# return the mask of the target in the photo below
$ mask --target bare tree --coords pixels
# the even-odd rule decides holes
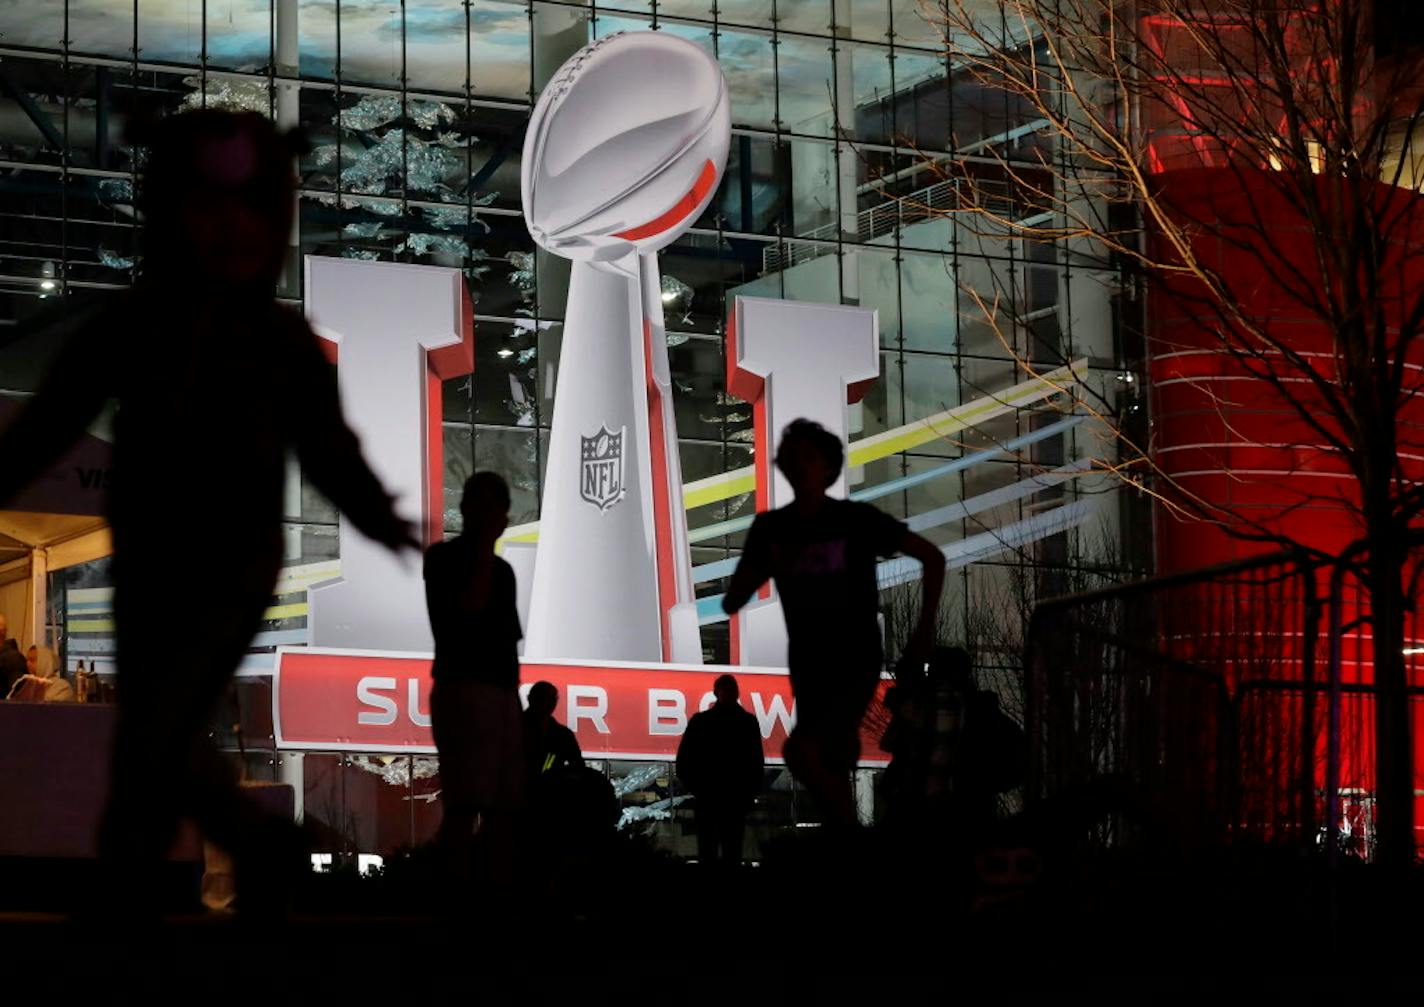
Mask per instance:
[[[1267,519],[1202,491],[1168,471],[1143,435],[1106,396],[1079,406],[1099,413],[1112,442],[1099,464],[1151,493],[1171,512],[1215,523],[1232,535],[1317,549],[1286,517],[1312,507],[1345,508],[1353,518],[1358,543],[1335,556],[1364,584],[1373,639],[1380,860],[1400,864],[1413,857],[1411,740],[1407,707],[1406,626],[1418,586],[1408,544],[1424,503],[1418,394],[1424,387],[1424,223],[1415,135],[1424,106],[1424,59],[1389,39],[1390,25],[1375,22],[1375,3],[1362,0],[925,0],[924,15],[940,27],[954,72],[1013,103],[1038,125],[1033,142],[990,146],[969,157],[927,160],[928,168],[955,182],[952,205],[927,207],[988,240],[1016,239],[1058,245],[1078,265],[1116,273],[1125,289],[1147,299],[1149,316],[1191,320],[1189,337],[1148,330],[1152,351],[1191,349],[1209,354],[1239,384],[1229,404],[1202,381],[1203,396],[1218,395],[1215,422],[1237,445],[1250,444],[1273,472],[1330,471],[1347,491],[1320,491],[1300,480],[1277,480],[1300,491]],[[1044,356],[1015,348],[1013,304],[997,291],[963,290],[1028,370],[1043,370]],[[1239,402],[1286,417],[1274,430],[1240,428]],[[1173,183],[1182,169],[1213,172],[1207,191]]]
[[[1070,561],[1061,565],[1046,565],[1030,545],[1009,549],[998,563],[973,565],[962,578],[952,577],[942,598],[936,619],[936,643],[943,646],[962,646],[972,657],[980,687],[994,691],[1005,713],[1022,725],[1025,718],[1024,660],[1031,616],[1036,605],[1051,596],[1081,593],[1117,584],[1143,574],[1128,562],[1112,528],[1101,522],[1065,534],[1076,538]],[[887,655],[892,669],[918,621],[921,593],[918,582],[892,587],[881,594]]]

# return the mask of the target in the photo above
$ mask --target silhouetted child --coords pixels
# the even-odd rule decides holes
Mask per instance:
[[[680,782],[694,795],[699,862],[711,865],[736,865],[741,862],[746,818],[763,786],[764,760],[761,731],[755,716],[740,707],[738,682],[730,673],[717,677],[713,690],[716,700],[713,706],[691,717],[678,750],[676,766]]]
[[[573,732],[554,718],[559,696],[558,688],[548,681],[538,681],[529,689],[524,717],[525,771],[531,787],[536,787],[544,777],[571,769],[582,770],[585,765],[577,739]]]
[[[897,686],[892,722],[881,745],[894,756],[884,778],[892,821],[901,826],[919,828],[928,826],[951,831],[970,847],[984,841],[996,818],[999,795],[1023,783],[1027,752],[1023,730],[1001,711],[997,694],[976,688],[972,658],[960,647],[938,647],[932,652],[925,675]]]
[[[825,491],[838,479],[845,456],[841,440],[811,420],[794,420],[783,433],[775,461],[795,493],[792,504],[756,516],[722,604],[729,616],[745,605],[768,578],[773,579],[783,608],[789,637],[788,660],[798,719],[784,750],[787,766],[814,798],[827,824],[852,827],[857,821],[849,776],[860,754],[859,728],[879,681],[884,662],[879,624],[878,558],[901,551],[923,563],[922,610],[906,652],[911,661],[923,662],[929,651],[944,577],[945,560],[938,547],[871,505],[830,498]]]
[[[306,867],[294,825],[267,820],[240,791],[231,766],[209,739],[208,722],[268,608],[283,555],[283,491],[288,450],[296,450],[305,477],[350,518],[359,531],[392,548],[419,547],[411,524],[399,518],[342,417],[334,373],[302,315],[275,302],[273,292],[286,253],[294,208],[293,141],[260,115],[203,110],[170,117],[154,128],[142,183],[143,259],[139,284],[85,315],[37,393],[0,441],[0,503],[12,498],[81,434],[109,399],[118,403],[108,514],[113,533],[119,705],[110,800],[99,843],[119,895],[132,905],[152,899],[154,873],[175,836],[180,817],[189,816],[236,860],[240,908],[272,908],[280,891],[271,883]],[[186,565],[166,561],[177,555],[198,560]]]
[[[430,546],[425,559],[426,598],[435,644],[430,705],[432,729],[440,761],[442,820],[438,836],[453,878],[461,883],[474,879],[501,886],[513,885],[514,827],[525,797],[524,748],[518,687],[520,670],[517,649],[522,633],[516,608],[516,580],[511,566],[493,551],[508,522],[509,488],[497,473],[477,472],[465,482],[461,508],[465,528],[458,538]]]
[[[971,656],[960,647],[936,647],[928,663],[928,681],[933,694],[925,794],[933,810],[943,805],[955,828],[975,841],[983,841],[997,817],[999,796],[1023,784],[1027,766],[1027,741],[1023,729],[1002,711],[997,693],[978,688]]]

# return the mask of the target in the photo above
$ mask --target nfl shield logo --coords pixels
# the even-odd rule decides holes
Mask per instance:
[[[626,428],[621,428],[615,433],[604,426],[594,436],[581,436],[580,497],[598,507],[602,511],[607,511],[624,497],[626,491],[623,476],[623,441]]]

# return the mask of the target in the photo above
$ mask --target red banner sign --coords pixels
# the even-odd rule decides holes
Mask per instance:
[[[719,675],[730,672],[739,680],[742,706],[758,718],[768,762],[780,762],[782,746],[795,720],[795,704],[787,674],[779,669],[608,662],[543,661],[522,663],[521,697],[533,682],[547,680],[560,690],[557,718],[574,730],[586,758],[671,761],[690,717],[712,703],[712,685]],[[392,753],[435,753],[429,720],[430,656],[319,648],[297,648],[278,650],[273,691],[273,717],[277,748],[287,750]],[[862,766],[884,766],[890,758],[878,748],[877,731],[862,727]]]

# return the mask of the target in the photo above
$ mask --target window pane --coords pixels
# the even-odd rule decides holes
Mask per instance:
[[[536,431],[476,425],[474,435],[474,456],[476,469],[492,470],[504,477],[510,486],[512,499],[509,520],[512,525],[536,520],[538,515],[540,444]]]
[[[797,133],[818,136],[833,136],[835,124],[832,99],[834,82],[829,41],[807,39],[791,36],[781,36],[777,52],[777,67],[780,127]]]
[[[196,66],[201,60],[203,31],[202,4],[173,5],[165,0],[138,0],[138,36],[139,58],[148,61],[173,62]],[[71,27],[78,20],[86,20],[71,11]],[[108,3],[108,7],[112,8],[119,5]]]
[[[900,272],[905,348],[952,353],[956,345],[957,290],[954,282],[950,259],[944,256],[903,253]]]
[[[848,10],[850,24],[839,26],[843,29],[848,28],[851,37],[861,40],[882,42],[886,40],[890,27],[890,0],[851,0],[842,10]]]
[[[477,215],[467,233],[470,247],[471,289],[477,314],[507,317],[532,316],[534,292],[529,266],[534,246],[521,217]]]
[[[942,46],[943,34],[932,13],[917,0],[889,0],[892,11],[892,21],[897,43],[901,45],[913,45],[936,49]]]
[[[134,43],[134,11],[131,3],[115,4],[107,0],[69,0],[69,24],[68,28],[71,51],[131,59]],[[140,11],[145,6],[141,2]]]
[[[0,8],[3,13],[4,28],[3,41],[8,45],[57,49],[61,48],[64,35],[64,8],[62,0],[49,0],[37,4],[22,0],[6,0]],[[114,34],[122,35],[126,29],[131,40],[131,16],[124,27],[117,30],[111,24],[110,29]]]
[[[660,16],[673,16],[693,18],[710,21],[713,17],[714,0],[658,0],[657,9]]]
[[[835,239],[837,232],[839,169],[838,153],[832,144],[807,140],[796,140],[789,143],[789,161],[791,180],[790,232],[796,236]],[[839,156],[854,164],[855,153],[846,149]]]
[[[402,39],[400,8],[386,0],[342,0],[339,7],[340,27],[340,75],[344,81],[398,87],[401,73]]]
[[[893,135],[897,142],[909,144],[922,150],[945,150],[950,148],[948,115],[949,93],[944,62],[940,57],[897,51],[895,57],[895,99],[893,103]]]
[[[893,141],[892,115],[894,90],[899,86],[898,80],[893,80],[888,48],[879,46],[840,44],[838,72],[851,74],[854,103],[853,118],[857,140],[868,143],[887,144]]]
[[[477,95],[527,100],[530,89],[530,24],[526,3],[513,0],[476,0],[471,6],[471,28],[470,32],[471,62],[470,74],[472,92]]]
[[[265,0],[231,0],[225,4],[211,2],[207,3],[207,59],[210,66],[233,69],[263,70],[271,64],[275,26],[271,4]]]
[[[532,320],[527,324],[482,321],[477,323],[475,382],[475,416],[481,424],[534,428],[536,416],[536,369],[538,364],[537,341]]]
[[[410,90],[463,94],[467,78],[466,13],[462,5],[444,0],[405,0],[405,24],[407,85]]]
[[[773,0],[716,0],[718,22],[767,28],[771,27],[774,11]],[[788,0],[782,0],[784,5]]]
[[[898,345],[900,336],[900,313],[898,275],[895,251],[861,247],[846,250],[846,258],[849,265],[846,275],[854,275],[857,286],[854,298],[861,307],[877,309],[878,313],[880,346],[892,349]],[[852,298],[848,290],[847,299]]]
[[[322,79],[334,79],[336,72],[337,31],[336,10],[334,0],[301,0],[298,9],[299,71],[302,77]],[[305,124],[311,121],[303,118]]]
[[[661,23],[659,30],[697,44],[710,56],[714,56],[713,32],[711,26],[692,25],[673,22]]]
[[[533,86],[536,91],[541,89],[565,61],[589,41],[591,29],[591,16],[587,9],[553,3],[536,3],[534,7],[533,26]]]
[[[833,0],[776,0],[776,10],[777,28],[784,30],[813,33],[820,35],[829,35],[832,16]]]
[[[958,382],[954,358],[921,354],[904,353],[899,366],[888,368],[887,392],[890,397],[899,399],[902,412],[899,423],[909,423],[959,405]],[[916,449],[919,454],[953,457],[960,453],[953,437],[934,441]]]
[[[729,90],[733,125],[753,128],[774,129],[776,112],[775,67],[771,35],[724,29],[718,36],[718,56]]]
[[[708,211],[727,230],[759,234],[773,234],[788,223],[789,201],[790,195],[787,174],[789,163],[787,147],[768,137],[733,135],[723,182]]]

